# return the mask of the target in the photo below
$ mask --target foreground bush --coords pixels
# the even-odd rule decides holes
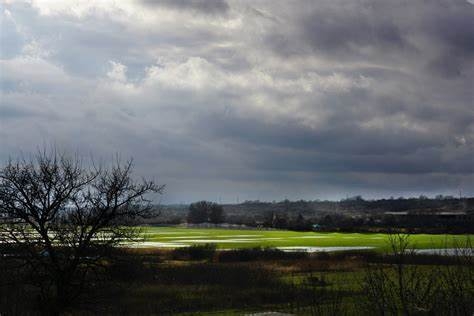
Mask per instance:
[[[207,243],[201,245],[197,244],[189,247],[177,248],[173,250],[172,254],[172,258],[176,260],[212,260],[216,251],[216,244]]]
[[[256,248],[242,249],[237,249],[219,252],[218,257],[219,262],[240,262],[260,260],[271,260],[292,259],[296,259],[308,257],[308,254],[304,252],[285,252],[281,250],[274,248],[254,247]]]

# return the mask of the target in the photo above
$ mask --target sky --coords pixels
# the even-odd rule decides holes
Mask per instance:
[[[337,199],[358,194],[368,198],[447,194],[474,195],[474,0],[382,0],[258,1],[180,0],[22,1],[0,0],[0,162],[48,145],[106,162],[116,155],[134,159],[136,177],[150,178],[167,187],[160,199],[161,203],[178,203],[205,199],[223,202],[255,200]]]

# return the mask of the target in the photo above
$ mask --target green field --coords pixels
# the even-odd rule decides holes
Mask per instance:
[[[299,232],[280,230],[251,230],[212,228],[155,227],[143,227],[142,234],[144,241],[136,246],[146,248],[150,247],[171,248],[184,247],[199,244],[214,243],[221,249],[228,249],[262,247],[285,247],[299,249],[296,247],[370,247],[379,251],[388,250],[388,235],[376,233],[337,233],[315,232]],[[472,239],[472,235],[454,235],[412,234],[410,238],[411,248],[421,249],[465,247],[467,239]],[[335,248],[331,250],[346,250],[342,248]]]

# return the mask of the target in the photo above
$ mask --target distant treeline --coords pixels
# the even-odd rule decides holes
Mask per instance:
[[[303,200],[295,201],[285,200],[277,202],[248,201],[238,204],[222,204],[226,223],[243,225],[304,230],[316,229],[321,230],[366,231],[385,231],[391,229],[405,229],[416,232],[472,232],[474,228],[473,216],[474,212],[474,197],[458,198],[440,195],[435,198],[430,198],[423,196],[416,198],[394,198],[374,200],[367,200],[359,196],[352,197],[338,201]],[[176,224],[188,222],[189,205],[182,204],[180,205],[161,205],[161,215],[153,220],[149,223]]]
[[[417,210],[452,211],[465,211],[474,209],[474,197],[460,199],[450,196],[439,196],[435,198],[430,198],[423,196],[416,198],[396,198],[372,200],[366,200],[360,196],[356,196],[338,201],[323,201],[317,200],[311,201],[303,200],[293,201],[285,200],[277,202],[246,201],[240,204],[228,204],[223,206],[228,213],[239,212],[245,212],[280,211],[301,212],[308,215],[324,212],[391,212]]]

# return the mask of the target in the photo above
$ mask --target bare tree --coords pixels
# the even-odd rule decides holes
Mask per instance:
[[[464,241],[454,243],[454,253],[452,253],[453,264],[442,266],[436,266],[436,272],[440,281],[446,290],[441,292],[437,302],[443,302],[446,304],[435,304],[440,314],[463,315],[474,315],[474,246],[470,237],[468,235]]]
[[[458,302],[456,308],[463,308],[469,305],[463,303],[472,301],[472,291],[469,292],[469,281],[465,282],[467,273],[472,270],[472,266],[465,264],[446,265],[445,263],[433,261],[430,265],[415,264],[416,257],[415,246],[410,240],[410,235],[402,234],[390,234],[388,240],[390,255],[384,259],[389,261],[368,264],[364,277],[362,287],[367,297],[367,307],[370,311],[379,315],[405,315],[432,314],[471,315],[467,313],[454,313],[454,308],[450,301]],[[450,260],[459,259],[456,255]]]
[[[149,193],[162,193],[164,187],[147,180],[136,181],[132,179],[132,160],[123,164],[118,160],[110,167],[84,167],[79,158],[44,150],[27,159],[10,160],[0,171],[0,211],[7,220],[0,224],[0,243],[3,254],[2,258],[15,258],[16,262],[21,264],[21,270],[29,275],[29,279],[39,285],[43,298],[48,298],[58,310],[67,306],[82,290],[92,272],[103,264],[113,248],[125,242],[129,242],[138,236],[138,230],[131,225],[138,219],[152,214],[151,201],[145,196]]]

